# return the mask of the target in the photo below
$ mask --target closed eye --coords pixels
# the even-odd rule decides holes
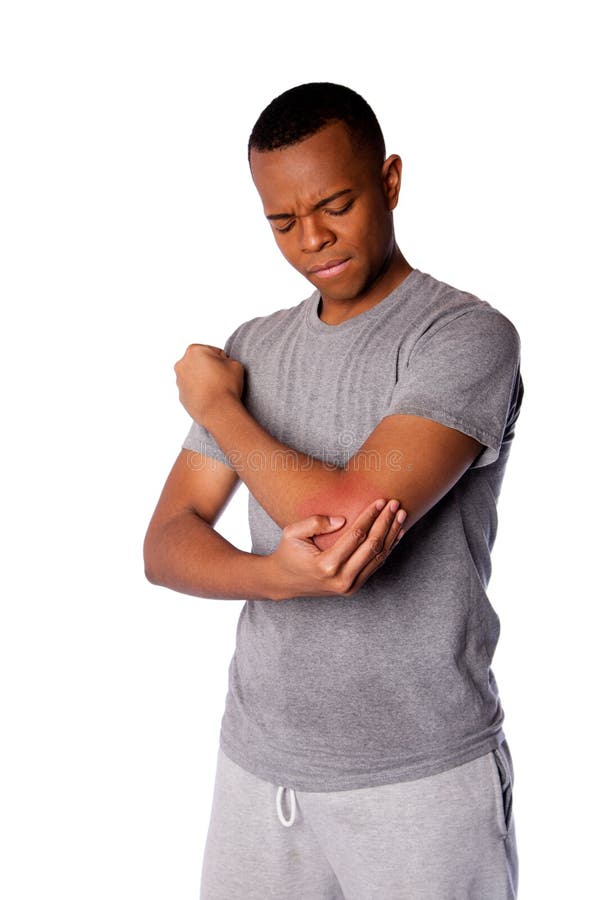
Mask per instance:
[[[283,227],[280,227],[274,226],[276,231],[280,233],[285,233],[289,231],[292,227],[294,223],[294,219],[289,224]]]
[[[324,210],[328,213],[327,214],[335,216],[343,215],[351,209],[354,204],[354,199],[350,201],[344,206],[340,209],[335,210],[331,209]]]
[[[324,209],[323,211],[327,214],[333,216],[340,216],[345,214],[353,207],[355,200],[351,199],[346,205],[339,209]],[[286,233],[290,231],[294,224],[295,220],[293,220],[283,227],[273,226],[278,233]]]

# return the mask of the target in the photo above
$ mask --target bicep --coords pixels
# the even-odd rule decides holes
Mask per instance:
[[[209,524],[214,525],[240,483],[240,479],[234,469],[216,459],[188,449],[182,449],[179,454],[168,476],[160,496],[149,527],[161,524],[174,516],[187,511],[194,512]]]

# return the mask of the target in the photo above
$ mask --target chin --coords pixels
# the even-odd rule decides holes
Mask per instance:
[[[326,295],[334,300],[343,301],[351,301],[360,298],[364,293],[367,287],[365,284],[358,284],[354,283],[340,283],[339,285],[331,284],[326,291]]]
[[[308,275],[304,272],[302,273],[313,287],[328,298],[339,301],[348,301],[353,300],[359,297],[368,289],[369,279],[357,277],[356,273],[345,273],[336,278],[319,280]]]

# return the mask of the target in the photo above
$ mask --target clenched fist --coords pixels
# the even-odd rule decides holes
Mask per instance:
[[[218,407],[225,397],[232,396],[237,400],[241,399],[244,383],[244,366],[237,361],[229,358],[223,349],[206,344],[190,344],[181,359],[174,364],[180,401],[193,419],[200,424],[204,424],[211,408]]]

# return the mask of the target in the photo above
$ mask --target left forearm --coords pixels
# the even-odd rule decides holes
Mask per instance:
[[[237,473],[266,512],[281,527],[314,513],[334,515],[345,470],[298,451],[278,441],[255,420],[241,402],[231,397],[211,411],[203,423],[215,438]],[[315,503],[328,506],[328,509],[315,509]]]

